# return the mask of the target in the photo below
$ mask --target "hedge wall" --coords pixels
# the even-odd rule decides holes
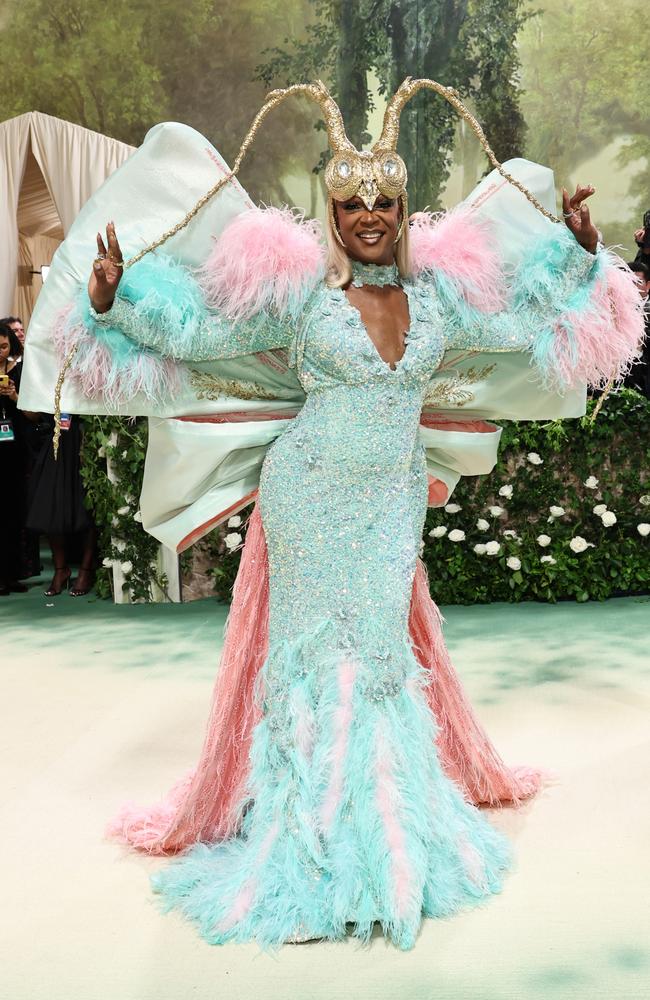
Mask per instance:
[[[650,401],[629,389],[611,395],[595,422],[591,422],[592,402],[585,418],[547,423],[504,423],[499,465],[489,476],[462,479],[447,507],[428,511],[422,553],[428,568],[432,595],[439,604],[468,604],[498,601],[600,600],[621,593],[647,593],[650,586]],[[84,474],[89,498],[99,524],[104,572],[97,580],[101,596],[110,594],[108,571],[112,560],[120,559],[135,599],[149,600],[150,584],[155,579],[155,542],[141,530],[137,505],[146,441],[146,422],[91,417],[85,421]],[[228,601],[246,531],[245,515],[216,530],[200,543],[203,557],[209,557],[216,595]],[[117,484],[107,482],[105,456],[110,454]],[[192,554],[183,558],[186,569],[192,565]],[[111,544],[111,535],[118,540],[118,548]]]

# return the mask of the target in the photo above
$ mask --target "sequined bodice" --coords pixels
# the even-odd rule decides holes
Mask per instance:
[[[444,350],[443,326],[434,306],[430,292],[423,283],[404,282],[402,286],[408,298],[410,326],[405,339],[405,353],[394,369],[382,359],[364,327],[359,311],[351,304],[342,289],[329,289],[324,286],[315,293],[305,313],[296,338],[294,360],[298,376],[307,394],[341,385],[386,384],[392,393],[402,390],[423,391],[441,361]]]

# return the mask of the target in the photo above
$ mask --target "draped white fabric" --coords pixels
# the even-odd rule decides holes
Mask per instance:
[[[21,263],[24,273],[18,294],[19,234],[29,240],[40,236],[60,240],[66,233],[83,205],[113,171],[131,155],[133,147],[77,125],[37,112],[30,112],[0,124],[0,315],[9,314],[19,301],[23,309],[29,308],[30,297],[23,288],[30,263],[37,268],[48,260],[30,260],[23,250]]]

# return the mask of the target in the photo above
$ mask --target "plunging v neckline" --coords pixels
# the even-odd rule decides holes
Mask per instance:
[[[396,373],[402,365],[407,355],[412,324],[410,302],[407,289],[403,286],[396,286],[401,288],[404,293],[406,298],[407,310],[409,314],[409,323],[407,329],[403,331],[404,341],[404,349],[402,355],[395,363],[395,367],[381,355],[377,346],[372,339],[364,322],[360,310],[350,300],[347,294],[343,289],[339,289],[347,306],[352,312],[356,319],[361,332],[369,343],[376,357],[387,370],[392,373]]]

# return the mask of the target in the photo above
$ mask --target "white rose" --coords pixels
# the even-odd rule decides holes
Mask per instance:
[[[490,507],[489,510],[490,514],[494,517],[500,517],[504,512],[504,508],[496,505]]]
[[[639,534],[643,537],[647,537],[650,533],[650,524],[644,522],[637,525],[637,530]]]
[[[593,513],[598,516],[602,516],[607,510],[607,504],[597,504],[593,509]]]
[[[117,517],[113,516],[111,522],[113,527],[117,527],[119,524],[119,520]]]
[[[120,564],[122,572],[126,574],[130,573],[133,568],[132,561],[126,561]]]
[[[447,528],[442,525],[437,526],[429,532],[429,537],[440,538],[444,536],[447,532]]]
[[[507,559],[507,563],[508,568],[513,569],[511,570],[517,571],[521,569],[521,562],[519,558],[515,556],[512,556]]]
[[[137,523],[142,523],[143,519],[141,511],[137,511],[133,516],[134,521],[139,522]]]
[[[461,511],[461,506],[455,503],[450,503],[452,504],[447,504],[444,508],[445,512],[450,513],[448,514],[453,514],[457,513]]]
[[[102,565],[106,568],[112,568],[113,564],[113,560],[107,557],[105,557],[102,561]]]
[[[133,496],[129,494],[125,494],[125,499],[126,503],[131,504],[135,501]]]
[[[122,451],[122,459],[126,459],[128,453],[126,449]]]
[[[118,516],[123,516],[129,514],[129,507],[127,506],[121,506],[117,511]]]
[[[540,534],[536,539],[538,544],[542,547],[547,547],[551,542],[551,537],[545,534]]]
[[[644,506],[650,506],[650,495],[646,494],[647,495],[642,495],[639,499],[640,504]]]
[[[507,484],[499,488],[498,495],[507,498],[511,498],[513,494],[513,485]]]
[[[543,464],[543,460],[538,453],[532,452],[527,454],[527,459],[530,463],[534,465],[538,465]]]
[[[232,550],[236,548],[240,545],[242,541],[242,537],[239,533],[235,532],[231,532],[226,535],[224,540],[225,544],[228,549]]]
[[[589,547],[593,547],[593,543],[589,543],[581,536],[576,536],[570,540],[569,545],[571,549],[574,553],[581,553],[585,551]]]
[[[549,507],[550,513],[553,518],[557,518],[562,516],[565,514],[565,510],[562,506],[553,505]]]
[[[98,457],[103,458],[107,457],[106,456],[106,451],[104,446],[100,446],[97,451],[97,453]]]
[[[465,532],[459,529],[453,529],[448,536],[450,541],[457,542],[465,540]]]
[[[423,540],[421,540],[419,547],[419,554],[420,558],[423,554],[425,545]]]
[[[592,475],[585,480],[584,485],[586,488],[594,490],[598,488],[599,480]]]
[[[504,538],[510,538],[508,539],[518,540],[519,537],[514,529],[507,529],[503,531]]]
[[[601,520],[604,526],[608,527],[612,526],[617,523],[617,518],[614,512],[607,510],[601,515]]]
[[[242,522],[242,516],[236,515],[229,518],[227,525],[229,527],[235,528],[240,526]]]
[[[479,518],[476,524],[477,529],[481,531],[488,531],[490,526],[488,521],[482,518]]]
[[[486,552],[486,544],[479,543],[474,546],[474,552],[479,555],[484,555]]]
[[[485,550],[486,554],[490,556],[494,556],[498,554],[501,548],[501,544],[494,540],[490,540],[486,545]]]
[[[540,560],[542,563],[546,563],[550,565],[555,565],[556,561],[554,557],[550,555],[543,555]]]
[[[116,550],[120,553],[124,551],[126,547],[126,543],[122,540],[119,540],[115,542],[114,546]]]

